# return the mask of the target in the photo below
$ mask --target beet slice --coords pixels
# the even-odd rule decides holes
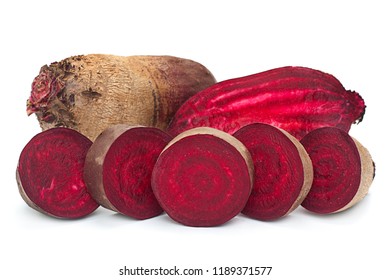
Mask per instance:
[[[16,176],[20,193],[22,197],[29,206],[42,213],[59,218],[65,218],[72,219],[84,217],[93,212],[99,205],[93,199],[87,190],[83,177],[83,168],[86,155],[88,150],[92,144],[90,140],[76,131],[71,129],[58,127],[40,133],[33,137],[23,149],[20,156],[17,168]]]
[[[261,123],[256,123],[242,127],[233,135],[244,144],[251,154],[254,166],[254,179],[253,190],[245,207],[242,213],[250,217],[260,220],[274,220],[287,215],[299,206],[309,191],[313,180],[313,170],[310,158],[303,147],[297,139],[285,131],[270,125]]]
[[[249,152],[242,143],[232,136],[224,132],[212,128],[202,127],[189,130],[180,134],[171,141],[158,158],[152,176],[152,187],[155,194],[162,207],[172,219],[184,225],[198,227],[205,227],[221,225],[236,216],[244,207],[250,194],[252,187],[253,164]]]
[[[160,153],[172,138],[171,136],[157,128],[139,126],[139,127],[121,124],[110,127],[103,131],[94,142],[87,155],[85,165],[84,176],[87,187],[92,195],[102,206],[127,216],[139,219],[146,219],[157,216],[163,212],[153,193],[151,186],[151,176],[154,165]]]
[[[310,211],[321,214],[328,214],[342,211],[350,208],[365,197],[373,180],[375,171],[374,164],[368,150],[346,132],[334,127],[327,127],[314,130],[305,136],[301,141],[312,160],[314,171],[314,178],[311,190],[302,204],[303,207]]]

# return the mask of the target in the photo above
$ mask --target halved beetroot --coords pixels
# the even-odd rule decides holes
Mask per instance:
[[[152,187],[155,194],[162,207],[173,220],[185,225],[197,227],[218,226],[228,221],[241,212],[247,201],[252,188],[252,182],[253,164],[249,153],[243,144],[227,133],[211,128],[202,127],[189,130],[180,134],[171,141],[158,158],[152,176]]]
[[[154,165],[160,153],[172,138],[171,136],[156,128],[139,126],[137,127],[121,124],[106,129],[100,134],[91,147],[87,155],[85,165],[84,176],[87,187],[94,198],[103,206],[112,210],[137,219],[147,219],[161,214],[163,211],[159,204],[154,196],[151,186],[151,176]]]
[[[327,127],[318,129],[311,132],[304,137],[301,142],[307,151],[312,161],[314,170],[314,179],[312,187],[308,195],[301,205],[310,211],[322,214],[328,214],[342,211],[347,209],[354,205],[365,197],[373,180],[375,171],[374,164],[368,150],[346,132],[334,127]]]
[[[38,134],[29,141],[22,151],[19,160],[16,174],[19,190],[22,197],[29,206],[45,214],[60,218],[66,218],[71,219],[83,217],[93,212],[98,206],[98,205],[87,191],[83,178],[83,168],[86,154],[92,143],[89,139],[74,130],[66,128],[53,128]]]
[[[256,123],[242,127],[233,135],[246,146],[252,156],[254,167],[254,179],[253,190],[245,207],[242,213],[250,217],[261,220],[273,220],[287,215],[299,206],[308,193],[312,183],[313,177],[313,168],[309,157],[305,150],[298,140],[288,133],[271,125],[259,123]]]
[[[345,89],[338,79],[331,75],[311,68],[287,66],[273,69],[248,76],[222,81],[199,92],[187,100],[177,111],[168,128],[168,132],[173,136],[191,128],[205,126],[212,127],[233,134],[243,126],[253,123],[267,123],[283,129],[291,134],[299,140],[307,133],[317,128],[332,126],[348,131],[353,123],[361,122],[365,112],[365,103],[362,97],[356,92]]]

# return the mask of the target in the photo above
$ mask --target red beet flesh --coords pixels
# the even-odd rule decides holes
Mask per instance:
[[[65,128],[54,128],[38,134],[30,140],[23,150],[20,156],[17,168],[17,178],[21,195],[28,205],[43,213],[60,218],[67,218],[71,219],[83,217],[93,212],[98,206],[91,196],[88,192],[83,177],[83,167],[87,151],[92,144],[90,140],[79,133],[73,130]]]
[[[362,121],[365,110],[364,101],[358,93],[346,90],[336,78],[328,74],[313,69],[302,67],[283,67],[252,75],[220,82],[198,93],[185,102],[176,113],[168,129],[169,133],[174,136],[181,132],[194,127],[207,126],[219,129],[232,134],[240,128],[246,125],[257,122],[270,124],[283,129],[299,139],[312,130],[321,127],[333,126],[348,131],[352,123]]]
[[[354,197],[358,191],[361,181],[361,164],[359,152],[353,139],[345,132],[336,128],[328,128],[316,129],[305,136],[301,141],[308,153],[312,161],[314,169],[314,179],[312,187],[308,195],[301,205],[310,211],[322,214],[326,214],[335,212],[341,209],[349,203]]]
[[[242,210],[246,203],[251,191],[251,162],[247,161],[237,148],[228,142],[214,135],[206,133],[190,135],[181,138],[181,135],[174,139],[158,158],[152,176],[152,187],[155,194],[162,207],[172,219],[182,224],[190,226],[215,226],[220,225],[230,220]],[[236,141],[232,136],[228,135]],[[245,149],[243,145],[239,143]]]
[[[96,200],[104,206],[127,216],[139,219],[147,219],[161,214],[163,211],[156,199],[151,188],[151,176],[154,165],[160,153],[172,138],[172,137],[157,128],[145,127],[132,127],[125,125],[116,125],[107,129],[96,139],[87,156],[84,176],[89,190]]]
[[[242,213],[250,217],[261,220],[273,220],[286,215],[296,208],[302,201],[307,194],[310,188],[312,180],[312,167],[309,158],[301,144],[295,139],[293,143],[292,136],[271,125],[257,123],[245,126],[236,132],[234,136],[246,146],[251,154],[254,166],[254,179],[253,190],[245,207]]]

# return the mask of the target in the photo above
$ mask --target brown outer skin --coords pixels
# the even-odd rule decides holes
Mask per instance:
[[[109,127],[101,133],[92,145],[87,153],[84,168],[84,180],[86,184],[88,191],[95,200],[101,205],[106,208],[114,211],[119,212],[111,203],[107,198],[105,192],[103,184],[103,164],[107,153],[113,142],[121,135],[128,130],[137,127],[123,124],[119,124]]]
[[[216,80],[209,70],[195,61],[171,56],[120,56],[97,54],[90,54],[70,57],[49,66],[49,71],[53,71],[65,85],[64,89],[48,102],[48,111],[52,116],[50,121],[45,121],[42,111],[36,112],[41,128],[45,130],[57,126],[69,127],[79,131],[93,141],[104,129],[114,124],[120,124],[139,125],[156,127],[165,130],[171,119],[182,103],[196,93],[214,84]]]
[[[296,138],[285,130],[278,128],[281,132],[285,134],[296,147],[300,156],[303,166],[304,176],[304,180],[300,193],[295,201],[291,207],[283,216],[284,217],[286,216],[296,209],[301,204],[308,194],[312,186],[312,184],[314,177],[314,172],[312,162],[308,154],[303,146],[297,138]]]
[[[229,134],[220,130],[208,127],[198,127],[196,128],[190,129],[179,134],[174,139],[170,141],[161,153],[163,153],[165,150],[178,141],[186,137],[199,134],[205,134],[212,135],[221,139],[225,141],[234,147],[241,155],[244,159],[248,168],[248,172],[250,176],[251,188],[252,190],[253,185],[254,167],[251,155],[243,143],[236,138]]]
[[[360,184],[358,190],[352,200],[345,206],[338,210],[332,213],[342,212],[353,206],[362,200],[366,196],[373,181],[375,173],[374,163],[370,154],[368,150],[357,140],[352,137],[353,141],[354,141],[357,148],[360,156],[361,166],[361,177]]]

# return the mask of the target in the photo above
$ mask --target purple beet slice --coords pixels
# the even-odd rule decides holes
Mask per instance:
[[[152,187],[158,201],[167,214],[174,220],[184,225],[198,227],[208,227],[221,225],[233,218],[244,208],[252,188],[252,181],[253,165],[249,152],[242,143],[232,136],[224,132],[211,128],[203,127],[189,130],[178,135],[171,141],[158,158],[152,174]]]
[[[154,165],[160,153],[172,138],[171,136],[157,128],[139,126],[139,127],[121,124],[110,127],[103,131],[97,138],[91,147],[87,155],[85,165],[84,176],[88,189],[92,195],[102,206],[130,217],[141,220],[155,217],[163,212],[153,193],[151,186],[151,176]]]
[[[251,154],[254,166],[254,180],[252,192],[242,213],[250,217],[260,220],[274,220],[287,215],[298,207],[306,196],[310,189],[313,178],[313,170],[310,158],[303,147],[297,139],[285,131],[270,125],[261,123],[256,123],[242,127],[233,135],[244,144]]]
[[[80,218],[88,215],[94,211],[99,205],[93,199],[87,190],[83,177],[83,168],[86,155],[88,150],[92,144],[90,140],[76,131],[71,129],[58,127],[40,133],[33,137],[24,148],[21,153],[18,164],[16,174],[19,190],[22,197],[29,206],[38,211],[54,217],[71,219]]]
[[[368,150],[346,132],[336,128],[328,127],[314,130],[305,136],[301,141],[308,153],[312,161],[314,170],[314,178],[311,190],[302,204],[303,207],[310,211],[321,214],[328,214],[343,211],[351,207],[363,199],[368,192],[370,186],[373,180],[375,171],[374,164]]]

